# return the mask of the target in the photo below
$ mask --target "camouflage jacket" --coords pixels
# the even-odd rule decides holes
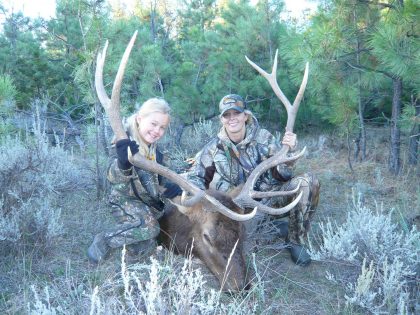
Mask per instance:
[[[164,180],[161,176],[133,167],[128,170],[122,170],[119,168],[115,148],[110,157],[110,161],[107,174],[107,178],[111,185],[111,191],[108,199],[111,204],[116,204],[120,205],[131,200],[137,200],[155,210],[161,211],[164,205],[160,193],[160,186],[164,184]],[[157,148],[154,148],[153,159],[160,164],[163,164],[163,156]]]
[[[195,163],[188,173],[188,180],[192,182],[202,189],[212,188],[223,191],[227,191],[245,182],[249,175],[261,161],[265,160],[273,155],[281,149],[281,145],[275,137],[268,131],[260,127],[254,116],[252,121],[246,125],[246,132],[244,140],[236,144],[231,141],[222,127],[217,137],[208,143],[195,157]],[[269,190],[273,185],[277,184],[283,180],[282,175],[274,168],[262,174],[256,184],[256,189],[263,191]]]

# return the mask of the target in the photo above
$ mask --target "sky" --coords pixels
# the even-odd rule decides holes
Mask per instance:
[[[28,16],[34,18],[40,16],[46,18],[53,17],[55,12],[55,0],[3,0],[2,2],[9,11],[12,7],[16,13],[18,11],[23,11],[25,16]],[[308,0],[284,0],[287,10],[291,11],[291,15],[295,17],[299,17],[304,9],[311,8],[309,9],[316,10],[316,2]],[[130,0],[125,1],[130,2]]]

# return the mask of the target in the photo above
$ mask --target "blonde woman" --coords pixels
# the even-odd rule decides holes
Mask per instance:
[[[253,170],[264,160],[270,157],[280,150],[282,145],[287,145],[293,150],[297,144],[296,134],[286,131],[280,144],[269,131],[260,127],[257,120],[241,96],[236,94],[229,94],[222,98],[219,105],[221,128],[218,135],[206,145],[195,157],[195,163],[188,174],[188,180],[203,189],[210,187],[223,191],[228,191],[244,183]],[[310,264],[311,258],[304,246],[312,218],[318,205],[320,184],[318,180],[313,174],[309,173],[294,175],[292,167],[287,165],[279,165],[261,176],[256,183],[256,190],[265,191],[293,190],[301,181],[300,190],[303,194],[298,205],[287,214],[289,218],[288,222],[284,221],[274,221],[279,230],[279,236],[284,237],[292,259],[297,265],[305,266]],[[285,198],[275,198],[265,202],[277,202],[280,207],[290,201]]]
[[[87,252],[90,261],[97,263],[103,260],[112,248],[118,248],[126,245],[129,254],[135,255],[141,252],[147,252],[153,249],[155,245],[155,239],[160,231],[158,220],[163,214],[164,203],[162,199],[175,197],[183,192],[176,184],[168,182],[164,184],[158,175],[133,167],[128,159],[128,146],[133,154],[138,152],[146,158],[162,164],[163,157],[157,148],[156,143],[164,134],[170,122],[170,107],[164,99],[153,98],[146,101],[137,112],[128,118],[125,127],[129,139],[118,140],[115,144],[116,157],[112,157],[107,177],[111,185],[111,192],[109,196],[109,201],[112,210],[112,214],[116,220],[117,226],[110,230],[102,232],[96,235]],[[164,191],[161,195],[160,191]]]

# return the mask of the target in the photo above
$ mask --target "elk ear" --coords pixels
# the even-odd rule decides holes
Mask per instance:
[[[168,199],[168,200],[172,205],[176,206],[179,211],[183,214],[188,216],[189,212],[193,208],[182,205],[182,203],[181,196],[176,196],[176,197],[172,199]]]

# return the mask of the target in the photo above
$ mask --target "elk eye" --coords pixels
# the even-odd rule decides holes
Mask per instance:
[[[203,236],[206,242],[207,242],[211,245],[212,245],[212,241],[210,237],[207,233],[203,233]]]

